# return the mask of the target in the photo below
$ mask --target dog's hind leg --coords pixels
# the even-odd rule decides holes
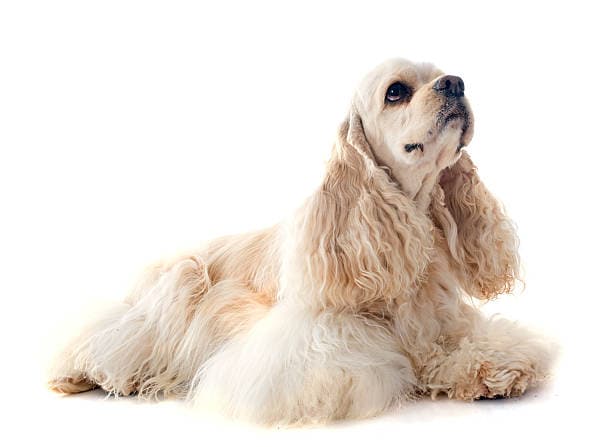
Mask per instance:
[[[59,357],[50,377],[49,388],[66,394],[85,391],[96,386],[116,395],[136,393],[140,396],[185,396],[198,369],[219,347],[238,334],[247,330],[267,313],[272,303],[271,295],[256,291],[243,280],[225,279],[212,283],[208,273],[208,267],[199,256],[189,256],[151,270],[125,302],[115,307],[85,330]]]
[[[102,316],[97,318],[80,333],[57,358],[50,372],[49,387],[53,390],[65,393],[81,392],[98,386],[111,393],[125,395],[135,392],[144,395],[175,393],[181,387],[187,387],[182,381],[183,377],[180,372],[172,373],[173,363],[189,325],[193,302],[198,302],[208,291],[210,284],[205,265],[198,256],[182,258],[170,264],[151,269],[124,303],[117,304]],[[150,381],[161,376],[164,380]]]

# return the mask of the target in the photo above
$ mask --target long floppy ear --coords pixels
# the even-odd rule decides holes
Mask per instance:
[[[518,240],[513,222],[507,217],[501,205],[489,191],[480,179],[475,166],[468,154],[464,152],[458,162],[442,172],[431,206],[432,215],[437,225],[443,229],[448,242],[455,269],[465,291],[472,296],[482,299],[490,299],[500,294],[510,292],[519,276]]]
[[[339,130],[337,139],[322,185],[298,212],[291,234],[293,256],[288,257],[289,263],[283,266],[285,275],[281,283],[289,281],[284,288],[289,291],[299,290],[304,300],[319,306],[366,310],[369,303],[380,302],[380,298],[391,300],[403,293],[420,280],[428,263],[433,243],[433,224],[422,211],[418,211],[413,202],[406,197],[383,169],[377,166],[366,138],[358,111],[353,108]]]

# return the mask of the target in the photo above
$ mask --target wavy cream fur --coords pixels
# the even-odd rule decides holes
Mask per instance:
[[[464,400],[519,395],[546,376],[550,355],[545,341],[515,324],[501,319],[485,319],[464,297],[488,299],[511,290],[518,272],[517,240],[512,223],[478,177],[472,161],[461,147],[470,141],[474,122],[467,101],[461,99],[466,115],[441,126],[440,114],[450,101],[431,88],[442,73],[432,66],[394,59],[378,67],[360,84],[346,120],[342,124],[321,186],[287,222],[260,232],[216,239],[197,251],[151,268],[127,299],[103,316],[99,316],[59,355],[50,377],[51,389],[71,394],[99,386],[110,393],[186,397],[197,407],[218,409],[230,416],[267,424],[318,423],[341,418],[360,418],[374,415],[411,397],[440,393]],[[414,89],[410,101],[389,105],[384,102],[386,87],[399,79]],[[422,142],[423,151],[405,152],[404,144]]]

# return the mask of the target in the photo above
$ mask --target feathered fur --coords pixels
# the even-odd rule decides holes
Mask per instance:
[[[512,223],[480,180],[469,156],[456,150],[470,140],[473,120],[466,102],[464,119],[441,125],[440,112],[450,105],[432,86],[443,74],[433,67],[396,60],[382,65],[365,79],[341,128],[321,186],[289,220],[281,225],[250,234],[225,237],[209,243],[202,249],[150,269],[126,300],[95,321],[72,341],[58,358],[50,377],[50,388],[65,393],[81,392],[98,386],[111,393],[186,397],[198,407],[218,409],[231,416],[267,424],[324,422],[335,419],[367,417],[410,398],[429,393],[470,400],[482,397],[515,396],[545,377],[550,359],[545,341],[508,320],[486,320],[463,296],[487,299],[511,290],[518,271],[517,239]],[[398,78],[411,83],[414,93],[410,101],[400,105],[383,104],[385,87]],[[422,153],[407,154],[403,146],[420,138]]]

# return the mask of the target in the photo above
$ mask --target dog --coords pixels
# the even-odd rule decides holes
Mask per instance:
[[[465,148],[473,137],[474,121],[462,78],[445,74],[432,65],[393,59],[373,69],[358,86],[345,121],[341,124],[321,186],[287,221],[261,231],[213,240],[199,250],[150,267],[125,301],[96,318],[60,353],[50,374],[49,388],[62,393],[77,393],[99,387],[111,394],[186,398],[197,408],[218,410],[231,417],[266,424],[304,424],[373,416],[410,399],[429,394],[464,400],[518,396],[547,377],[552,359],[548,342],[529,330],[502,318],[486,318],[473,306],[473,299],[486,300],[512,291],[519,278],[518,240],[513,222],[483,183]]]

